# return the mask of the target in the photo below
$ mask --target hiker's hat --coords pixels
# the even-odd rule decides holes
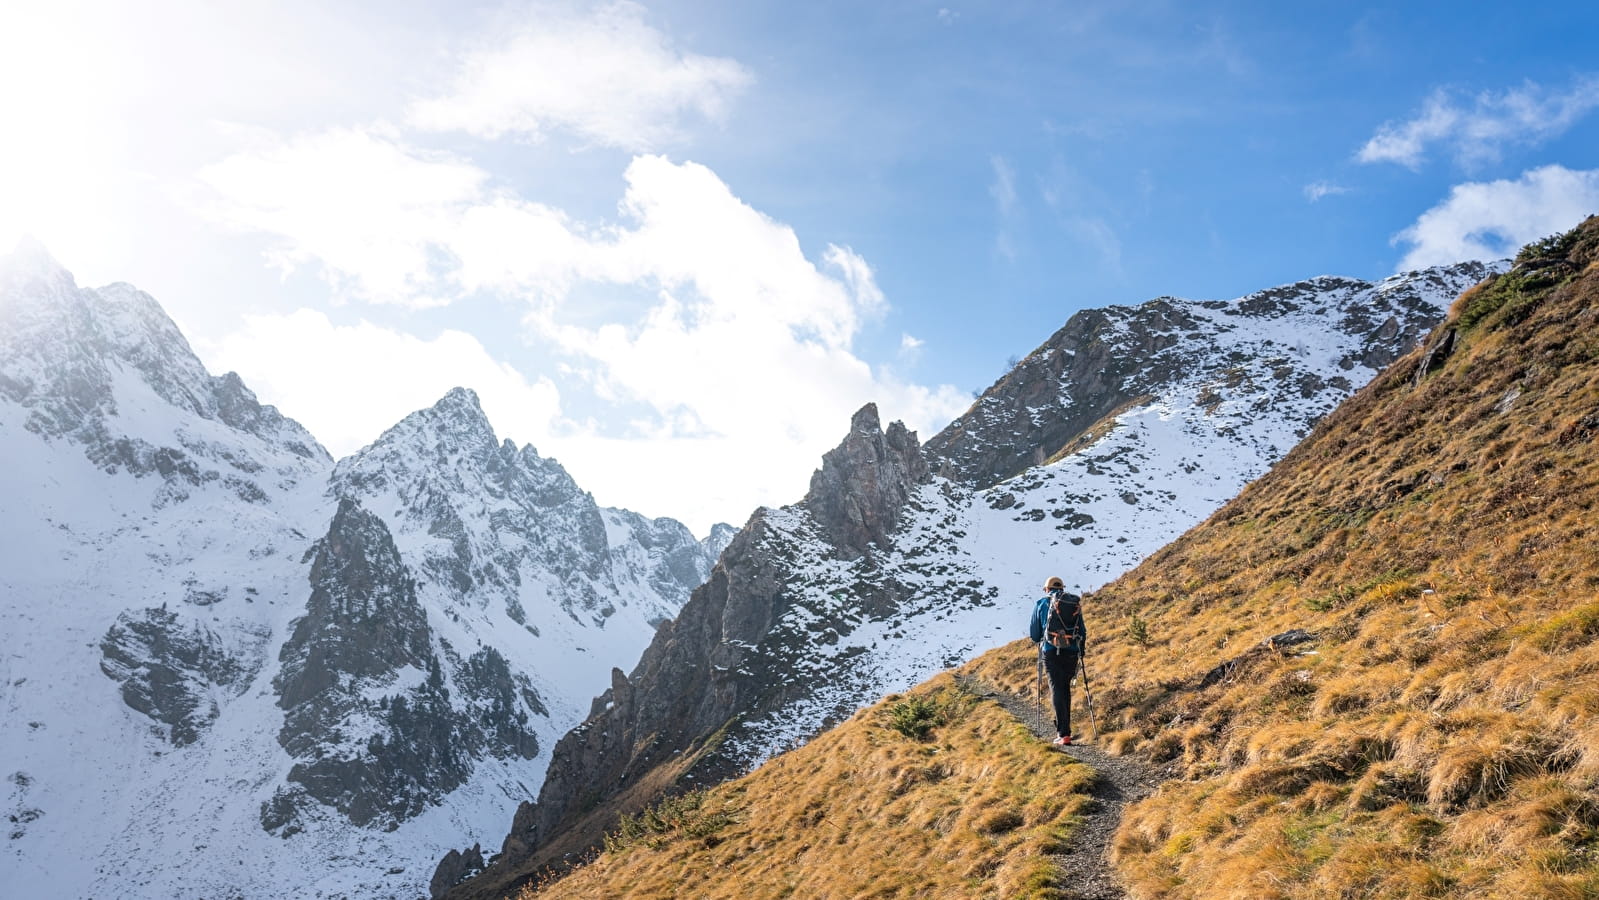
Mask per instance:
[[[1051,576],[1045,583],[1045,591],[1064,590],[1064,582],[1059,576]]]

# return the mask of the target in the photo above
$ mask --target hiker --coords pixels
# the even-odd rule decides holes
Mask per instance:
[[[1057,737],[1052,744],[1065,746],[1072,744],[1071,719],[1071,682],[1086,644],[1086,629],[1081,610],[1081,597],[1066,592],[1062,578],[1052,576],[1045,583],[1046,595],[1037,602],[1030,621],[1030,639],[1040,645],[1040,655],[1050,681]]]

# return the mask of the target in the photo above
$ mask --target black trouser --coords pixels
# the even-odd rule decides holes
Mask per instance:
[[[1078,656],[1074,651],[1041,649],[1041,651],[1052,688],[1052,700],[1057,734],[1063,736],[1071,735],[1070,721],[1071,717],[1071,682],[1078,666]]]

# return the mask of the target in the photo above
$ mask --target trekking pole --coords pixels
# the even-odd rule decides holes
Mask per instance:
[[[1041,706],[1047,714],[1049,711],[1047,707],[1048,699],[1044,689],[1045,665],[1042,648],[1040,646],[1036,661],[1037,688]]]
[[[1089,679],[1086,667],[1086,652],[1081,652],[1079,656],[1079,666],[1085,695],[1093,729],[1092,739],[1097,741],[1097,723],[1094,705],[1089,685]]]

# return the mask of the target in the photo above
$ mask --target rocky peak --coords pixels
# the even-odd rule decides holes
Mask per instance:
[[[931,477],[916,435],[897,420],[882,432],[876,405],[869,402],[852,416],[850,432],[839,446],[823,455],[823,465],[813,475],[803,506],[811,512],[819,526],[847,556],[856,557],[869,553],[872,546],[882,544],[901,521],[904,505],[915,487]]]
[[[460,436],[463,440],[495,442],[492,428],[475,391],[460,386],[450,390],[432,407],[424,412],[434,419],[442,431]]]
[[[529,625],[527,599],[547,600],[587,623],[601,626],[623,606],[639,606],[649,622],[673,616],[691,590],[703,582],[721,545],[702,546],[684,526],[671,519],[650,520],[623,510],[602,510],[556,460],[541,457],[533,446],[498,440],[473,391],[456,388],[431,407],[409,415],[372,444],[338,463],[328,489],[334,497],[355,497],[387,517],[391,528],[420,554],[414,564],[425,581],[446,587],[454,602],[469,600],[479,606],[498,605],[517,623]]]
[[[739,530],[728,523],[717,523],[711,527],[709,535],[700,542],[709,557],[714,562],[729,545]]]
[[[25,287],[36,288],[32,293],[50,293],[75,290],[77,286],[71,274],[55,260],[42,243],[31,237],[23,237],[11,251],[0,258],[0,293],[9,293]]]
[[[409,414],[370,445],[337,465],[334,477],[335,488],[367,492],[389,485],[426,484],[433,490],[456,494],[485,489],[494,497],[520,496],[540,506],[555,506],[586,496],[557,461],[542,458],[530,444],[519,449],[510,440],[500,442],[474,391],[458,387],[449,391],[434,406]]]
[[[458,387],[452,389],[432,406],[412,413],[387,430],[375,441],[356,455],[340,463],[340,470],[348,469],[355,460],[381,461],[389,465],[402,461],[402,457],[413,466],[443,464],[452,470],[465,463],[481,470],[493,468],[492,459],[500,454],[501,447],[475,393],[470,390]]]
[[[108,471],[143,476],[157,474],[165,483],[157,503],[183,502],[193,490],[215,483],[252,503],[262,502],[274,491],[322,472],[330,457],[307,431],[269,406],[262,406],[236,376],[210,376],[176,325],[153,298],[123,283],[97,289],[78,288],[72,276],[35,244],[0,260],[0,400],[9,400],[25,410],[25,427],[36,434],[77,442],[95,464]],[[150,392],[172,407],[177,416],[122,416],[123,404],[143,407]],[[235,434],[220,433],[200,420],[229,425]],[[276,478],[257,477],[267,466],[275,470]]]

